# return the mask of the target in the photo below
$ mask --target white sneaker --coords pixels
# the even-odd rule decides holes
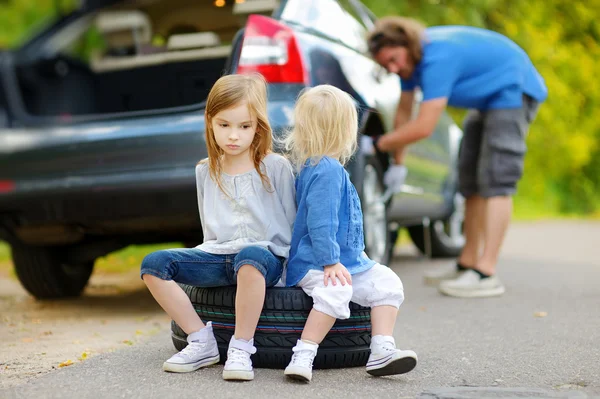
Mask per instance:
[[[459,270],[456,264],[453,264],[451,267],[445,266],[426,273],[424,275],[424,283],[429,286],[433,286],[437,287],[442,281],[451,280],[455,279],[461,276],[466,270]]]
[[[231,338],[227,355],[227,360],[224,367],[222,376],[224,380],[239,380],[248,381],[254,379],[254,373],[250,356],[256,352],[256,349],[253,344],[255,340],[251,339],[249,342],[241,340],[235,339],[235,335]]]
[[[164,362],[163,369],[165,371],[182,373],[194,371],[200,368],[209,366],[218,363],[220,359],[217,343],[213,333],[212,323],[208,322],[204,328],[187,336],[188,345],[181,351]]]
[[[505,289],[503,285],[496,275],[491,276],[483,279],[476,271],[470,270],[465,272],[459,277],[455,279],[442,282],[438,288],[440,292],[448,296],[468,298],[479,297],[489,297],[502,295],[505,291]]]
[[[407,373],[415,368],[417,363],[417,356],[415,352],[410,350],[404,350],[396,349],[394,337],[388,336],[383,336],[379,335],[372,337],[371,348],[371,353],[367,363],[366,370],[370,375],[379,376],[395,375]]]
[[[297,340],[297,344],[293,349],[293,355],[291,360],[284,372],[285,375],[292,379],[307,382],[311,381],[312,377],[312,372],[313,362],[316,355],[319,345],[307,343],[301,340]]]

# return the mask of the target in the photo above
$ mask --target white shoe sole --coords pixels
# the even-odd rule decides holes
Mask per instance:
[[[457,274],[451,277],[442,277],[424,276],[424,283],[426,286],[437,287],[444,281],[452,280],[457,278],[460,277],[460,274]]]
[[[491,297],[500,296],[505,293],[505,287],[501,286],[487,289],[459,289],[440,285],[438,288],[439,292],[445,295],[454,297],[465,298],[476,298]]]
[[[185,373],[195,371],[201,368],[216,364],[220,361],[220,356],[218,353],[216,356],[205,358],[195,363],[185,364],[181,364],[165,362],[163,364],[163,370],[169,372],[181,373]]]
[[[223,370],[223,372],[222,376],[224,380],[234,380],[249,381],[254,379],[254,372],[253,370],[247,371],[249,370]]]
[[[296,367],[292,366],[288,366],[285,370],[284,373],[287,377],[296,380],[306,382],[310,382],[312,378],[312,371],[305,368]]]
[[[378,359],[377,361],[373,361],[374,365],[369,366],[369,362],[367,365],[366,370],[368,374],[375,376],[383,376],[403,374],[411,371],[417,366],[417,356],[415,352],[407,350],[389,356],[389,358]]]

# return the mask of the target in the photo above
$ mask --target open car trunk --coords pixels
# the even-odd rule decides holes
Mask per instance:
[[[201,103],[205,100],[214,82],[221,76],[230,72],[232,60],[241,40],[241,33],[250,13],[272,14],[279,1],[266,2],[273,6],[264,8],[265,1],[248,0],[244,2],[216,2],[212,0],[168,0],[115,2],[111,0],[106,3],[117,3],[98,9],[78,10],[81,17],[53,32],[45,42],[39,44],[34,57],[15,58],[15,74],[24,112],[31,117],[55,117],[66,122],[72,118],[98,115],[167,109]],[[261,3],[263,8],[252,6]]]
[[[175,62],[160,62],[159,57],[155,57],[159,63],[140,64],[124,68],[116,68],[94,72],[84,65],[58,59],[51,63],[35,64],[17,68],[17,74],[24,104],[27,112],[33,116],[58,116],[62,118],[79,115],[118,113],[178,107],[201,102],[205,100],[211,87],[217,79],[225,73],[228,56],[223,56],[207,59],[194,59]],[[65,67],[69,71],[63,76],[57,75],[55,71]]]

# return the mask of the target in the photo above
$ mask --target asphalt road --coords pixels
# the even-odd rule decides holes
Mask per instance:
[[[224,382],[221,378],[222,367],[218,366],[188,374],[168,374],[161,370],[162,362],[174,352],[167,329],[140,344],[97,356],[74,366],[55,371],[12,388],[0,390],[0,398],[64,398],[169,398],[173,397],[266,398],[306,397],[311,398],[444,398],[567,397],[580,398],[600,396],[600,223],[564,221],[515,224],[510,230],[499,266],[499,275],[507,287],[506,295],[498,298],[464,300],[441,296],[436,289],[422,285],[422,272],[450,262],[425,260],[407,248],[396,257],[392,266],[404,282],[406,294],[394,335],[399,347],[416,350],[420,362],[413,372],[403,376],[372,378],[362,368],[316,371],[310,384],[291,383],[285,380],[281,370],[258,369],[254,381],[245,383]]]

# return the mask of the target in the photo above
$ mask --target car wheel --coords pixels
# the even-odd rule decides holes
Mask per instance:
[[[457,193],[454,199],[454,211],[446,220],[438,220],[431,222],[430,230],[431,246],[431,255],[436,258],[453,257],[459,256],[465,242],[463,229],[464,219],[464,199],[461,195]],[[423,225],[412,226],[407,229],[413,242],[422,253],[426,253],[424,230]]]
[[[67,264],[60,258],[60,249],[56,248],[38,247],[21,244],[11,244],[12,257],[16,273],[23,287],[31,294],[38,299],[54,299],[79,296],[87,284],[92,273],[94,262],[90,261],[84,264]]]
[[[286,367],[291,359],[292,350],[300,336],[309,313],[313,305],[312,299],[299,288],[267,288],[264,305],[254,337],[254,344],[258,350],[252,357],[253,363],[256,367],[282,369]],[[370,336],[371,332],[370,309],[350,303],[351,315],[349,319],[336,321],[335,325],[319,346],[319,350],[314,362],[314,368],[333,368],[365,366],[370,352]],[[220,362],[225,363],[228,346],[235,327],[235,301],[236,287],[201,288],[181,284],[203,322],[211,321],[221,357]],[[175,322],[171,322],[172,340],[176,350],[182,350],[187,344],[185,332]]]
[[[383,171],[377,159],[373,157],[368,157],[365,163],[363,175],[362,190],[362,196],[361,201],[363,210],[365,245],[365,251],[371,259],[383,265],[387,265],[390,259],[393,249],[392,233],[389,229],[389,225],[387,213],[390,200],[383,201],[382,197],[385,191],[385,187],[383,183]]]

